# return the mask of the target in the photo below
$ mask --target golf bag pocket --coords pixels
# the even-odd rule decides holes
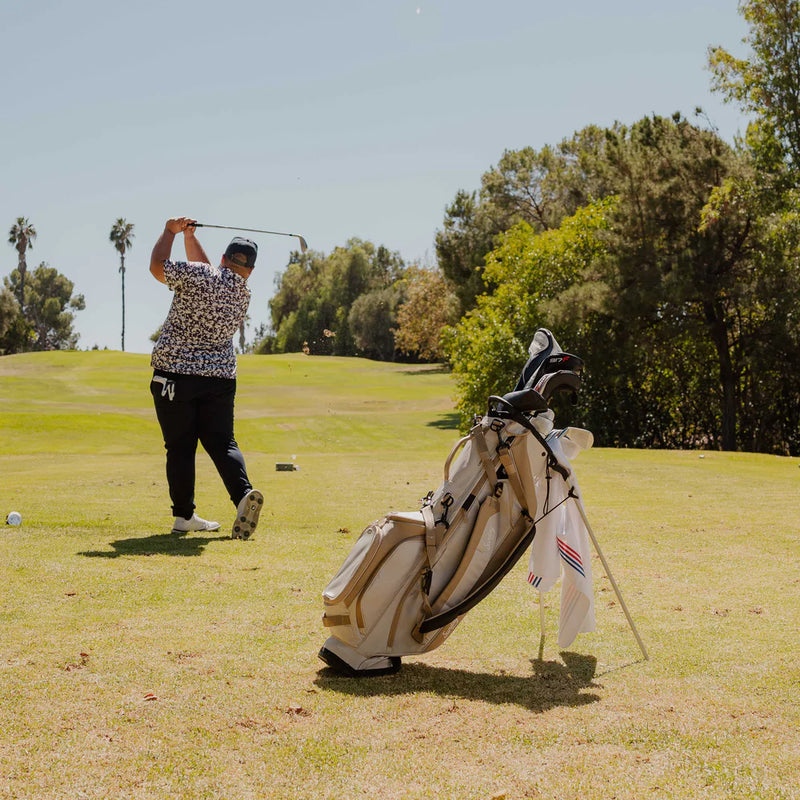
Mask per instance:
[[[333,603],[342,602],[350,593],[353,587],[358,585],[358,579],[369,566],[375,551],[380,543],[379,526],[383,520],[374,522],[366,527],[353,546],[339,570],[326,587],[323,594],[326,603]]]
[[[453,608],[469,594],[482,577],[493,554],[499,537],[501,519],[499,498],[493,495],[486,498],[482,503],[467,543],[457,567],[448,583],[432,604],[432,613],[438,613]]]
[[[420,584],[425,566],[425,524],[421,512],[392,513],[368,526],[355,543],[340,569],[323,591],[324,614],[323,622],[337,638],[355,647],[369,637],[383,639],[385,647],[391,640],[399,605],[406,601],[415,584]]]

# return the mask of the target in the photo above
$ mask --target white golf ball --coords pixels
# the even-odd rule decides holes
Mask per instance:
[[[17,526],[21,525],[22,521],[22,517],[20,513],[16,511],[12,511],[7,515],[6,522],[7,524]]]

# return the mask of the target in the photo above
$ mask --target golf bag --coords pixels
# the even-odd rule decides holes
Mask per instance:
[[[457,441],[445,462],[443,483],[425,498],[420,511],[391,513],[368,525],[323,593],[324,613],[323,622],[331,634],[318,654],[330,667],[348,675],[374,675],[398,670],[401,656],[428,652],[443,643],[470,609],[487,596],[529,548],[536,534],[536,522],[554,510],[550,495],[559,497],[558,506],[574,495],[567,451],[572,455],[591,443],[591,433],[575,429],[555,430],[549,400],[558,392],[576,393],[580,386],[581,359],[561,351],[549,330],[539,329],[531,345],[529,359],[514,390],[503,396],[491,396],[486,414],[477,420],[467,436]],[[553,492],[552,482],[560,481],[560,492]]]

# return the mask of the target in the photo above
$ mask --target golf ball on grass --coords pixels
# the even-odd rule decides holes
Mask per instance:
[[[6,522],[7,524],[17,526],[21,525],[22,521],[22,518],[20,513],[16,511],[12,511],[7,515]]]

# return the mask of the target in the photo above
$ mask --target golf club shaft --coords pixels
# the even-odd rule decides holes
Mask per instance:
[[[253,229],[204,223],[194,222],[193,227],[206,227],[213,228],[265,234],[287,236],[296,238],[300,241],[301,251],[306,252],[307,248],[307,244],[303,236],[298,234],[258,229]]]

